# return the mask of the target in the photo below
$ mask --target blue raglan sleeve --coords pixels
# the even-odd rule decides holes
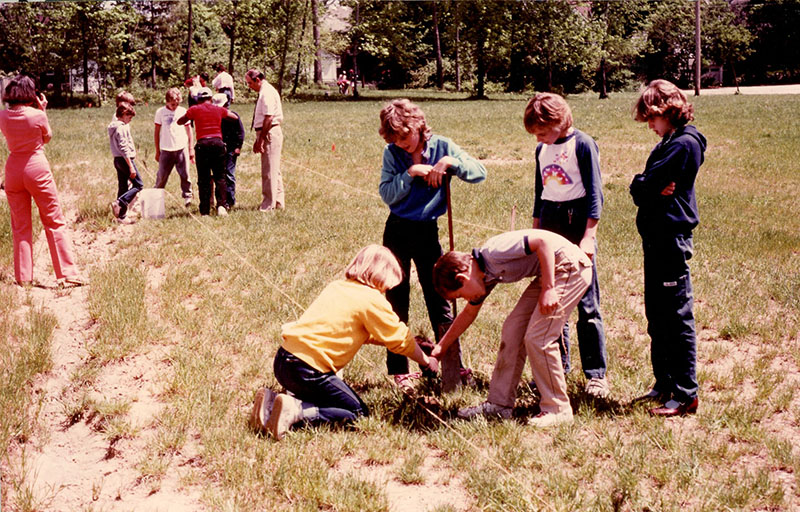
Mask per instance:
[[[380,196],[387,205],[392,206],[402,200],[410,194],[413,178],[406,171],[405,165],[393,155],[389,145],[387,145],[384,150],[380,184],[379,189]]]
[[[476,159],[471,156],[452,141],[446,138],[447,144],[447,154],[459,161],[459,165],[454,170],[456,175],[462,180],[469,183],[477,183],[485,180],[487,173],[486,168]]]
[[[540,218],[541,216],[542,203],[543,183],[539,160],[539,156],[543,145],[539,143],[536,148],[535,155],[535,191],[533,214],[533,218]]]
[[[576,142],[576,154],[582,181],[589,199],[587,214],[588,218],[599,220],[601,215],[603,203],[602,182],[601,172],[599,162],[599,154],[598,147],[595,141],[587,135],[581,133]]]
[[[630,186],[630,192],[634,202],[638,206],[642,206],[650,202],[661,198],[661,192],[672,182],[679,182],[680,174],[685,167],[690,154],[689,150],[683,143],[674,143],[662,148],[656,147],[648,160],[645,171],[640,174],[635,175]]]

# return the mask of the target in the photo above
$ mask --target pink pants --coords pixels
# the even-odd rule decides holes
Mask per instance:
[[[10,209],[13,240],[15,279],[20,283],[32,281],[33,273],[31,198],[36,202],[47,239],[55,273],[58,279],[79,275],[74,260],[72,246],[58,198],[56,186],[47,159],[42,151],[31,154],[10,154],[5,169],[5,187]]]

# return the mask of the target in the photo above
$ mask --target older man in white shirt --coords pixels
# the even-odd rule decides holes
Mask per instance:
[[[264,74],[255,69],[249,69],[244,77],[249,88],[259,93],[255,108],[252,127],[256,130],[257,135],[253,147],[253,152],[261,154],[262,194],[262,200],[259,210],[263,212],[267,212],[285,208],[283,183],[280,168],[280,162],[283,139],[281,127],[283,116],[280,96],[277,90],[265,80]]]

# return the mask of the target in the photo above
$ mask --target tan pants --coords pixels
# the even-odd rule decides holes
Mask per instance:
[[[266,147],[265,152],[261,154],[262,199],[261,209],[272,209],[285,206],[284,191],[280,165],[283,138],[283,134],[280,125],[273,125],[270,129],[266,139]]]
[[[558,413],[572,410],[569,402],[558,342],[563,326],[587,289],[592,278],[592,263],[577,246],[569,246],[555,252],[555,286],[560,298],[557,311],[547,317],[540,312],[538,302],[541,291],[541,282],[538,277],[525,290],[512,311],[504,322],[497,361],[491,378],[488,401],[495,404],[510,407],[514,407],[516,390],[521,377],[527,355],[530,360],[533,377],[541,395],[540,407],[543,412]]]

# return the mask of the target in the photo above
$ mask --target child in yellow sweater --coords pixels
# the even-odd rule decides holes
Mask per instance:
[[[438,371],[437,359],[425,355],[408,328],[398,317],[383,294],[402,281],[402,270],[394,254],[383,246],[371,245],[362,249],[344,271],[346,279],[331,282],[298,320],[285,324],[282,329],[283,342],[275,357],[274,370],[277,381],[295,396],[275,393],[265,387],[257,392],[251,416],[251,426],[258,431],[268,430],[279,440],[292,425],[300,423],[313,423],[348,422],[369,412],[361,397],[335,374],[352,359],[363,344],[367,343],[385,346],[388,350],[408,357],[434,372]]]

